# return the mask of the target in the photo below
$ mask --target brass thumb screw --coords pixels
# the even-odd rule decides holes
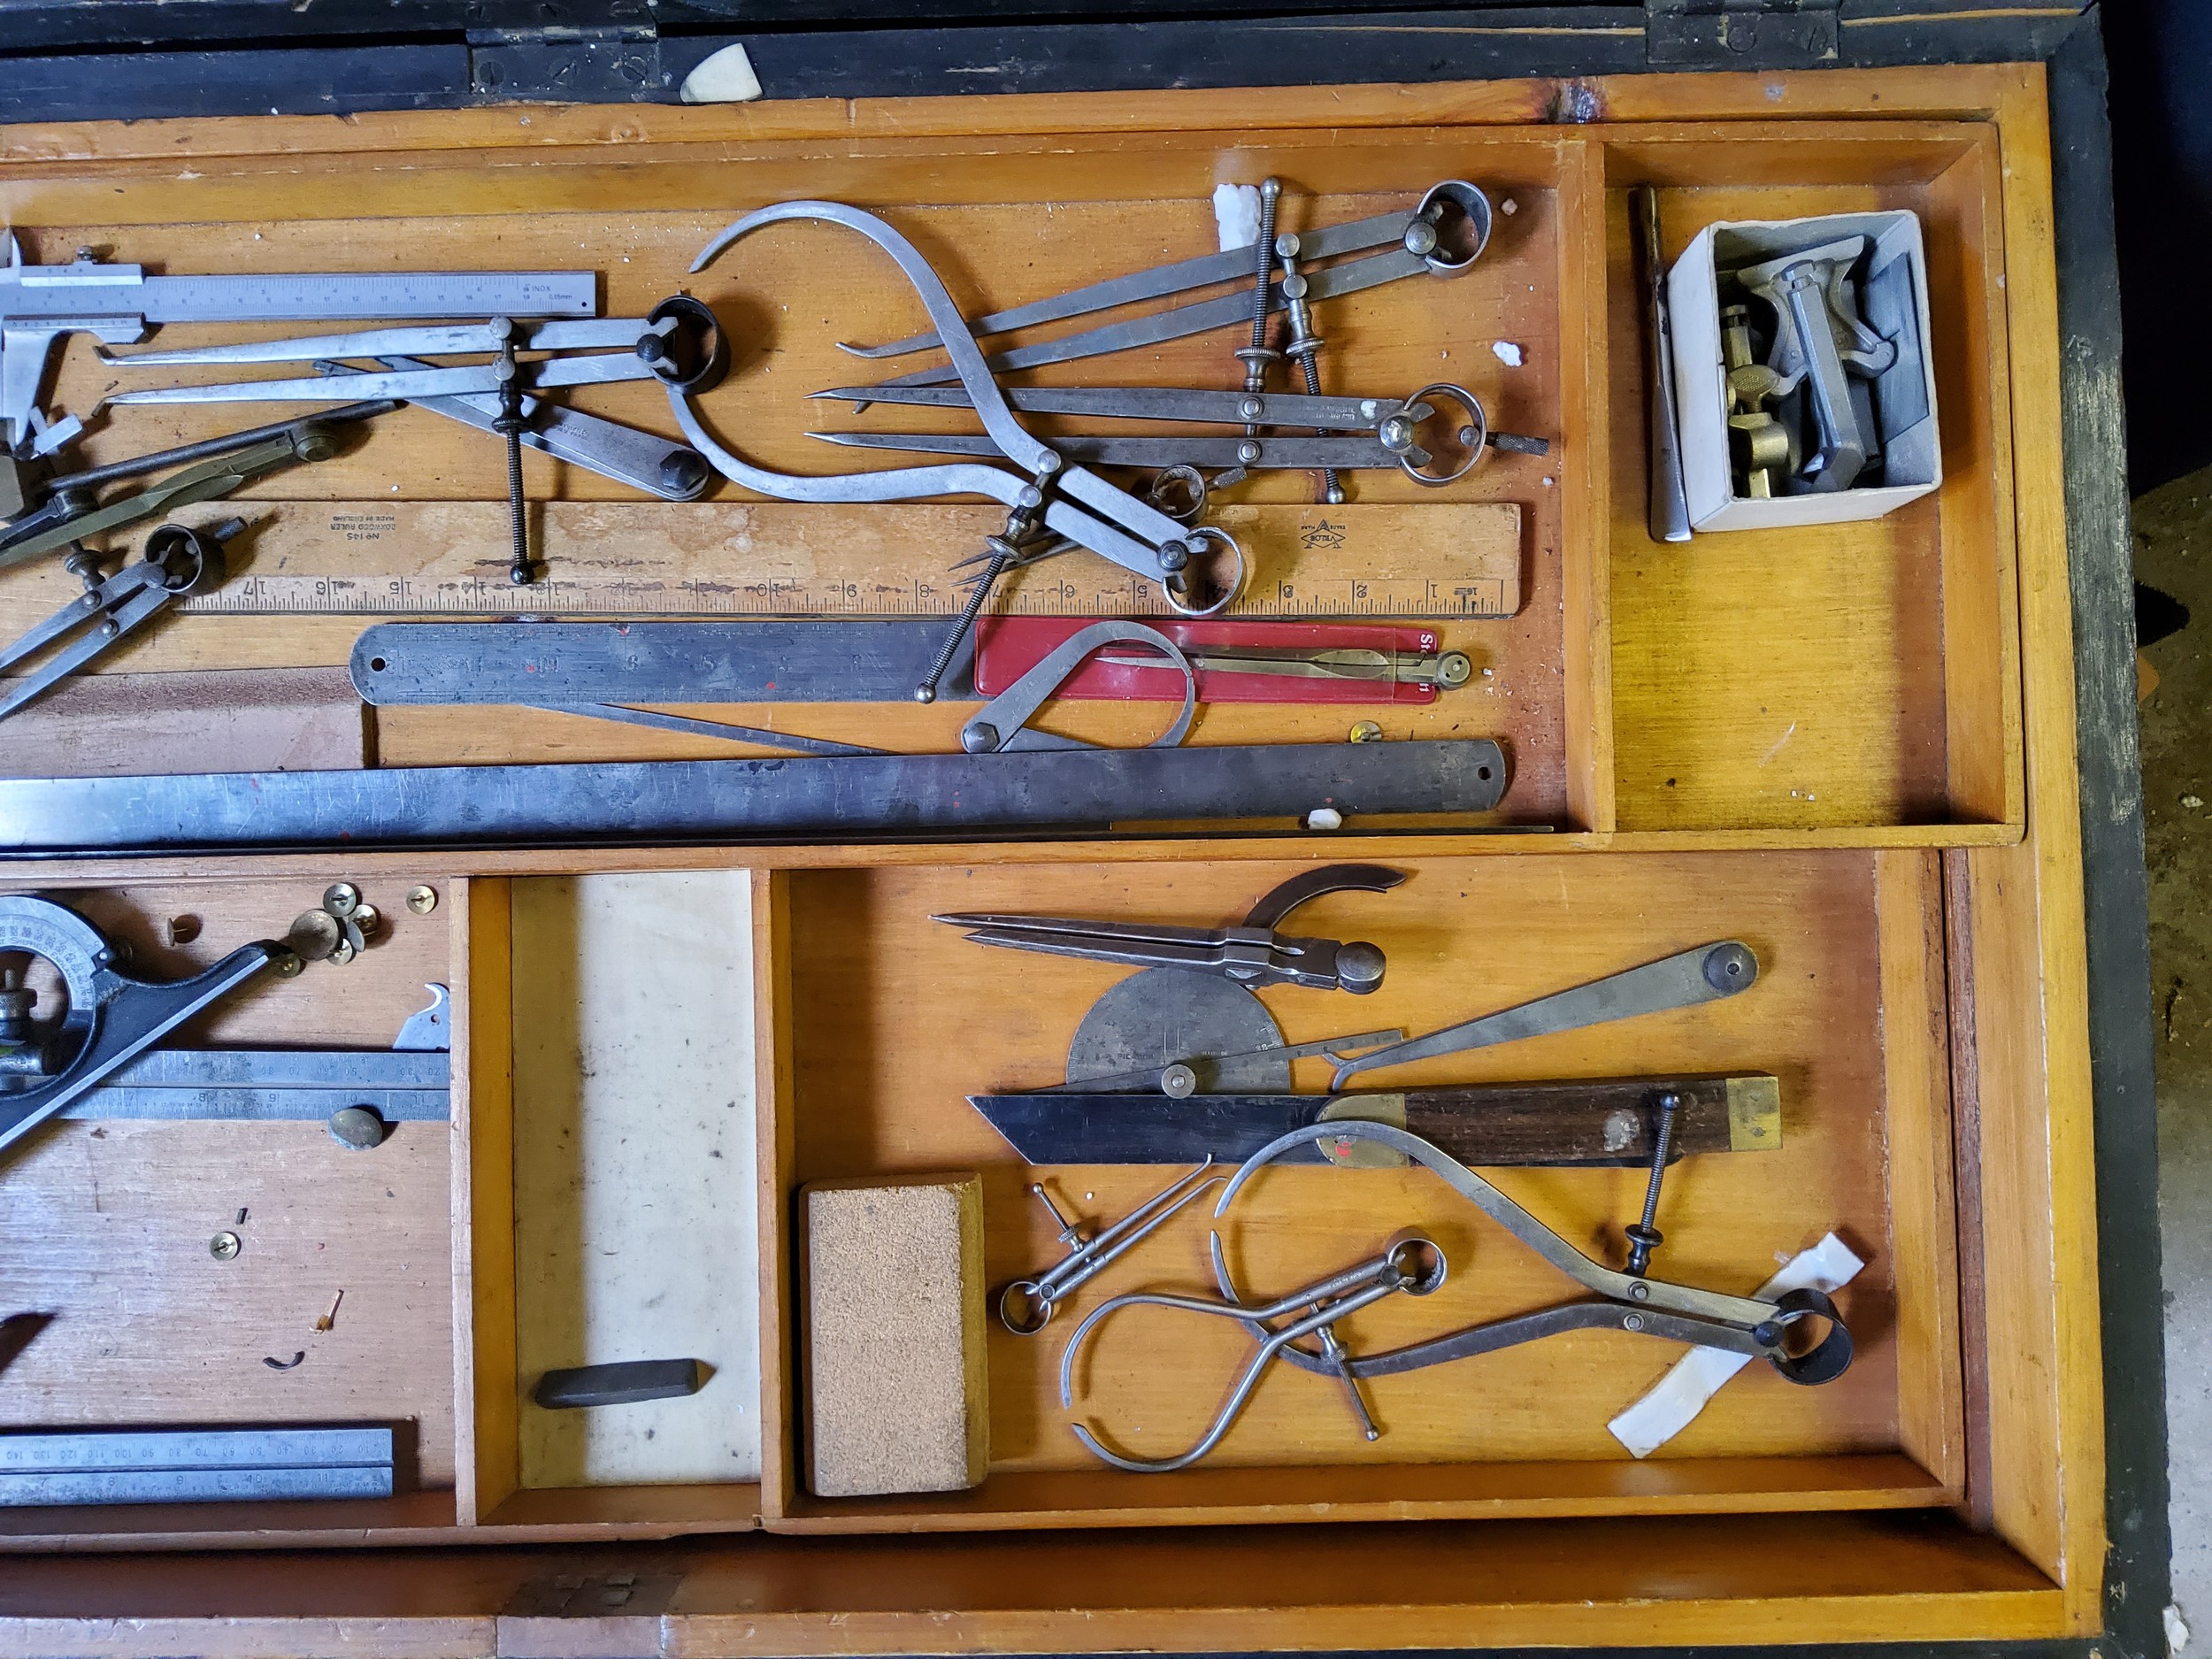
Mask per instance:
[[[1631,1245],[1626,1271],[1632,1276],[1641,1277],[1646,1271],[1653,1251],[1664,1239],[1655,1225],[1663,1180],[1671,1148],[1675,1118],[1683,1103],[1680,1094],[1668,1090],[1658,1096],[1656,1102],[1660,1115],[1654,1142],[1654,1152],[1640,1222],[1624,1229]]]

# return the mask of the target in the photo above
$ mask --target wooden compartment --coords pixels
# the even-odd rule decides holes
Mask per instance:
[[[1671,858],[1563,856],[1421,862],[1394,893],[1337,895],[1300,911],[1301,929],[1383,943],[1391,973],[1369,998],[1276,987],[1263,995],[1292,1043],[1382,1025],[1423,1033],[1715,939],[1742,938],[1760,956],[1760,983],[1727,1002],[1363,1076],[1360,1088],[1680,1072],[1772,1071],[1781,1080],[1782,1148],[1687,1160],[1665,1185],[1657,1277],[1745,1292],[1832,1228],[1869,1263],[1839,1300],[1859,1344],[1852,1371],[1829,1387],[1797,1387],[1760,1365],[1729,1386],[1694,1425],[1646,1463],[1634,1463],[1604,1427],[1680,1357],[1678,1346],[1617,1333],[1571,1334],[1371,1385],[1382,1438],[1363,1443],[1333,1382],[1278,1368],[1218,1449],[1187,1471],[1146,1476],[1107,1469],[1074,1440],[1056,1395],[1063,1345],[1086,1311],[1125,1290],[1206,1286],[1207,1201],[1081,1290],[1036,1338],[989,1324],[991,1475],[972,1492],[875,1500],[811,1498],[795,1471],[797,1320],[782,1316],[783,1472],[768,1459],[769,1525],[799,1530],[1121,1525],[1263,1520],[1927,1506],[1957,1499],[1963,1479],[1944,989],[1924,950],[1940,903],[1931,854],[1845,853]],[[801,872],[771,878],[789,897],[770,908],[777,991],[791,1007],[788,1063],[773,1100],[778,1270],[763,1272],[770,1293],[792,1297],[795,1192],[805,1181],[979,1169],[991,1286],[1036,1271],[1063,1250],[1027,1184],[1037,1179],[1094,1228],[1127,1214],[1177,1172],[1167,1166],[1031,1168],[963,1097],[1059,1081],[1077,1019],[1126,969],[985,949],[929,917],[957,909],[1193,921],[1240,911],[1290,867],[1187,864]],[[1286,1168],[1262,1177],[1225,1222],[1225,1244],[1249,1294],[1272,1297],[1370,1256],[1400,1226],[1419,1226],[1443,1247],[1453,1274],[1434,1296],[1392,1301],[1348,1322],[1347,1340],[1363,1353],[1580,1296],[1574,1286],[1425,1172]],[[1102,1327],[1086,1349],[1074,1416],[1138,1456],[1166,1456],[1199,1438],[1251,1346],[1233,1322],[1133,1311]],[[1641,1171],[1517,1171],[1494,1179],[1581,1248],[1616,1263],[1644,1191]],[[1325,1062],[1297,1062],[1305,1089],[1326,1088]]]
[[[762,465],[818,473],[877,463],[807,439],[809,426],[961,429],[956,411],[881,411],[864,422],[804,395],[876,372],[835,344],[901,334],[920,313],[890,262],[850,232],[817,223],[772,227],[689,277],[693,254],[737,213],[797,194],[879,208],[920,245],[965,305],[1006,304],[1214,243],[1207,198],[1222,179],[1285,178],[1287,224],[1310,227],[1384,211],[1454,175],[1479,181],[1499,205],[1489,252],[1463,277],[1406,279],[1325,308],[1326,385],[1400,396],[1440,378],[1467,383],[1500,427],[1552,438],[1548,457],[1500,455],[1440,492],[1389,472],[1358,472],[1341,518],[1365,557],[1495,540],[1494,508],[1518,512],[1519,608],[1510,618],[1439,625],[1486,672],[1429,707],[1207,705],[1194,742],[1334,741],[1371,715],[1389,739],[1494,735],[1509,751],[1509,791],[1482,827],[1681,837],[1679,843],[1969,844],[2016,840],[2024,815],[2015,591],[2008,318],[1994,131],[1978,122],[1875,119],[1551,128],[1406,124],[1048,126],[984,139],[945,130],[850,133],[840,124],[706,131],[662,115],[615,152],[588,135],[518,126],[424,127],[374,143],[211,156],[186,179],[147,155],[0,160],[0,197],[31,259],[53,262],[82,244],[171,271],[488,264],[600,270],[607,313],[638,313],[681,287],[717,305],[737,348],[732,378],[702,402],[710,426]],[[1643,534],[1642,359],[1624,190],[1654,180],[1676,246],[1709,218],[1889,205],[1917,211],[1928,232],[1947,482],[1939,495],[1883,520],[1794,534],[1714,534],[1658,549]],[[385,419],[339,458],[273,476],[246,499],[284,503],[251,530],[228,589],[273,614],[174,618],[107,659],[107,672],[342,665],[362,624],[384,614],[495,615],[511,610],[496,446],[418,411]],[[994,508],[823,506],[753,501],[727,483],[692,507],[640,502],[616,484],[532,454],[525,469],[552,578],[531,600],[553,612],[587,604],[562,579],[577,537],[629,571],[636,609],[676,614],[909,612],[950,603],[941,575],[997,523]],[[732,743],[541,711],[462,707],[374,710],[373,764],[730,756]],[[953,749],[965,703],[733,706],[721,718],[903,749]],[[1225,335],[1031,373],[1041,383],[1223,385]],[[118,411],[86,442],[93,461],[228,429],[239,417],[220,406]],[[1088,556],[1056,560],[1016,577],[1003,604],[1122,607],[1128,578]],[[1140,742],[1161,729],[1160,705],[1062,703],[1054,726],[1094,741]],[[73,578],[56,565],[22,572],[0,595],[0,625],[27,624],[66,598]],[[53,401],[88,409],[119,380],[79,338],[64,353]],[[577,405],[663,431],[671,420],[656,387],[582,388]],[[1240,488],[1222,514],[1311,502],[1310,477],[1277,472]],[[859,598],[818,580],[829,549],[860,546],[881,578]],[[1358,613],[1362,600],[1302,588],[1302,608]],[[1495,834],[1443,842],[1439,851],[1511,850]],[[191,344],[214,331],[173,326],[163,343]],[[1284,580],[1256,554],[1255,590]]]
[[[461,1345],[456,1394],[469,1405],[457,1457],[460,1524],[557,1536],[596,1536],[611,1523],[644,1532],[751,1529],[759,1511],[758,1305],[752,1248],[755,1125],[750,1030],[751,885],[742,870],[471,883],[468,1085],[455,1189],[456,1231],[465,1239],[454,1286]],[[604,1409],[548,1411],[532,1399],[539,1378],[549,1368],[659,1358],[698,1358],[709,1370],[705,1388],[687,1398]]]
[[[397,1490],[391,1499],[0,1509],[0,1548],[147,1547],[308,1536],[338,1540],[451,1528],[456,1519],[450,1284],[457,1239],[449,1202],[451,1139],[444,1124],[400,1122],[374,1150],[342,1148],[322,1123],[97,1120],[51,1122],[7,1150],[0,1165],[0,1304],[48,1318],[0,1367],[0,1424],[10,1429],[390,1424],[399,1430]],[[165,1047],[385,1048],[449,973],[451,909],[418,918],[401,903],[403,888],[369,890],[388,918],[387,937],[346,968],[322,967],[287,980],[265,973],[166,1039]],[[157,980],[184,977],[256,938],[281,938],[296,915],[319,903],[326,879],[299,877],[42,890],[129,949],[131,972]],[[227,1231],[242,1241],[232,1260],[213,1257],[210,1241]],[[58,992],[33,969],[44,1017]]]
[[[1624,830],[1695,828],[1720,822],[1779,832],[1893,825],[1903,840],[1964,842],[2016,839],[2024,812],[2003,231],[1997,209],[1998,141],[1992,127],[1903,123],[1802,124],[1784,134],[1722,135],[1709,129],[1627,127],[1606,142],[1609,313],[1602,347],[1610,410],[1609,570],[1613,625],[1617,824]],[[1687,545],[1654,542],[1645,522],[1646,364],[1627,192],[1639,185],[1656,189],[1670,264],[1704,224],[1878,210],[1908,210],[1919,216],[1929,252],[1929,296],[1945,479],[1939,491],[1878,520],[1786,530],[1697,534]]]

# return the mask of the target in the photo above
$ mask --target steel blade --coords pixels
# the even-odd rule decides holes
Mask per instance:
[[[12,320],[103,315],[139,317],[149,323],[342,320],[348,319],[492,317],[590,317],[596,310],[595,272],[447,272],[142,276],[139,266],[82,261],[62,266],[0,265],[0,314]]]
[[[1401,400],[1152,388],[1002,388],[1009,406],[1023,412],[1091,417],[1241,425],[1246,423],[1367,431],[1375,429],[1383,419],[1405,408]],[[973,407],[964,387],[887,385],[838,388],[810,394],[814,400],[958,409]],[[1256,397],[1261,412],[1248,416],[1246,407]]]
[[[316,376],[157,388],[116,394],[104,400],[108,404],[165,404],[248,402],[349,402],[359,396],[412,401],[499,392],[496,366],[488,364],[451,367],[368,373],[350,377]],[[531,390],[655,379],[650,366],[630,352],[603,352],[572,357],[556,357],[521,364],[519,380]]]
[[[1254,440],[1225,436],[1053,436],[1049,445],[1064,459],[1082,465],[1159,467],[1185,465],[1225,469],[1229,467],[1357,470],[1397,467],[1401,461],[1376,439],[1358,435],[1325,438],[1271,435]],[[982,436],[956,434],[813,432],[808,436],[844,447],[912,453],[996,458],[1000,452],[993,440]],[[1257,445],[1259,455],[1247,458],[1246,445]]]
[[[365,1088],[345,1091],[320,1088],[257,1088],[104,1086],[80,1097],[57,1116],[68,1120],[324,1122],[340,1107],[367,1106],[388,1122],[442,1122],[450,1119],[449,1094],[443,1087],[435,1090]]]
[[[926,673],[946,634],[941,618],[872,620],[665,621],[619,623],[380,623],[364,629],[350,656],[351,683],[371,706],[476,704],[683,704],[905,702]],[[940,689],[949,699],[974,695],[965,661]]]
[[[1348,1078],[1368,1071],[1701,1003],[1735,995],[1755,982],[1759,971],[1756,956],[1739,941],[1709,944],[1405,1042],[1352,1058],[1337,1067],[1333,1087],[1340,1089]]]
[[[112,1073],[104,1087],[185,1087],[203,1089],[444,1091],[449,1086],[452,1058],[447,1050],[279,1050],[155,1048],[143,1053]]]
[[[1226,964],[1219,945],[1155,934],[1119,937],[1009,927],[981,928],[966,935],[968,941],[983,945],[1147,968],[1165,967],[1207,971]]]
[[[102,361],[120,367],[302,361],[408,355],[495,354],[501,349],[488,323],[386,327],[346,333],[144,352],[99,352]],[[517,323],[516,349],[519,351],[629,348],[653,326],[641,319],[614,318]]]
[[[1328,1097],[1317,1095],[1196,1095],[1179,1101],[1159,1094],[1094,1094],[1064,1092],[972,1095],[969,1101],[1027,1162],[1037,1164],[1196,1164],[1210,1155],[1224,1164],[1240,1162],[1281,1135],[1316,1121]],[[1298,1161],[1325,1163],[1320,1152],[1309,1150]]]
[[[995,373],[1084,359],[1250,322],[1253,306],[1250,294],[1233,294],[991,355],[985,359],[987,368]],[[1429,270],[1424,257],[1400,249],[1308,273],[1309,303],[1345,296]],[[960,378],[950,366],[941,366],[894,378],[885,385],[940,385]],[[1269,311],[1283,310],[1279,282],[1269,289]]]
[[[968,326],[979,337],[1086,314],[1225,281],[1252,282],[1256,263],[1253,247],[1248,245],[1126,274],[976,319]],[[1302,257],[1311,260],[1402,242],[1415,216],[1409,210],[1301,233]],[[857,357],[878,359],[937,347],[942,343],[935,331],[872,347],[841,344],[840,349]]]

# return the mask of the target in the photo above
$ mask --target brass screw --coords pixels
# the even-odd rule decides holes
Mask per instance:
[[[1372,742],[1381,741],[1384,734],[1379,724],[1372,720],[1363,720],[1354,726],[1349,732],[1349,741],[1356,743]]]
[[[242,1240],[237,1233],[228,1231],[217,1233],[209,1241],[209,1253],[216,1261],[227,1262],[236,1258],[242,1248]]]
[[[411,888],[405,895],[405,903],[410,910],[418,915],[427,915],[435,910],[438,902],[438,895],[434,888],[427,885],[419,885]]]

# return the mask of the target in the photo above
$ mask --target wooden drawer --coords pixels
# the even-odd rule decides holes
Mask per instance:
[[[557,111],[0,134],[0,201],[40,258],[90,239],[182,269],[255,262],[471,260],[597,265],[612,310],[659,298],[706,235],[743,207],[795,194],[846,196],[926,227],[934,249],[1043,292],[1097,267],[1101,240],[1150,250],[1218,178],[1280,171],[1341,218],[1420,179],[1469,175],[1517,204],[1481,283],[1400,285],[1343,334],[1363,373],[1417,385],[1443,351],[1511,425],[1557,437],[1550,460],[1486,469],[1455,501],[1519,504],[1525,603],[1511,621],[1449,630],[1509,672],[1511,710],[1466,728],[1509,741],[1516,780],[1497,822],[1293,841],[1285,832],[996,844],[492,850],[59,860],[0,872],[100,921],[165,974],[282,926],[338,878],[357,880],[394,926],[358,963],[253,989],[196,1034],[218,1041],[380,1046],[433,981],[453,988],[454,1118],[350,1153],[312,1125],[60,1125],[12,1158],[0,1183],[5,1302],[58,1316],[0,1374],[0,1424],[401,1421],[412,1432],[414,1487],[389,1500],[9,1511],[0,1534],[38,1561],[32,1645],[82,1645],[93,1619],[136,1619],[132,1643],[318,1652],[1048,1652],[2014,1639],[2095,1630],[2106,1529],[2070,626],[2059,507],[2048,163],[2039,73],[2002,69],[1624,83],[1597,122],[1564,127],[1486,87],[672,111]],[[1676,1352],[1620,1333],[1563,1337],[1379,1385],[1386,1435],[1363,1444],[1320,1379],[1274,1379],[1218,1455],[1173,1477],[1119,1475],[1083,1455],[1056,1401],[1058,1342],[991,1334],[992,1471],[972,1493],[904,1499],[814,1499],[800,1480],[793,1194],[811,1179],[978,1168],[994,1282],[1055,1254],[1018,1161],[960,1097],[1048,1080],[1109,970],[993,959],[926,918],[953,903],[1196,920],[1235,913],[1286,873],[1343,856],[1409,869],[1400,894],[1332,897],[1319,924],[1366,930],[1394,953],[1375,1023],[1424,1029],[1712,938],[1743,937],[1767,973],[1738,1003],[1438,1064],[1432,1082],[1746,1068],[1782,1079],[1784,1148],[1693,1163],[1670,1187],[1662,1263],[1684,1281],[1744,1290],[1832,1226],[1870,1263],[1842,1296],[1860,1358],[1835,1386],[1798,1390],[1755,1366],[1659,1456],[1632,1462],[1602,1429]],[[517,1058],[547,1018],[530,883],[689,870],[741,894],[750,933],[691,947],[703,964],[751,962],[750,1206],[757,1294],[758,1479],[549,1481],[530,1455],[532,1159],[543,1123]],[[1653,545],[1641,528],[1641,392],[1624,192],[1649,180],[1678,244],[1703,219],[1909,205],[1929,227],[1946,450],[1943,490],[1876,526]],[[1294,1171],[1248,1212],[1250,1260],[1291,1283],[1419,1218],[1455,1254],[1449,1322],[1547,1304],[1571,1287],[1419,1172]],[[699,288],[769,351],[715,396],[713,419],[770,464],[810,465],[790,398],[830,368],[833,326],[760,303],[804,288],[843,332],[908,314],[872,261],[797,235]],[[1194,1433],[1241,1350],[1233,1332],[1192,1332],[1165,1365],[1133,1326],[1097,1350],[1081,1411],[1164,1448]],[[705,754],[685,739],[460,711],[375,720],[384,764]],[[397,422],[353,455],[286,480],[290,503],[488,499],[493,459]],[[120,664],[139,671],[342,663],[359,617],[181,618]],[[1512,1171],[1500,1185],[1609,1256],[1642,1185],[1631,1172]],[[824,708],[807,729],[917,749],[949,747],[952,710]],[[1325,740],[1359,710],[1220,708],[1199,740]],[[1086,1296],[1199,1271],[1204,1226],[1192,1215]],[[1087,1217],[1125,1212],[1164,1171],[1065,1171]],[[0,591],[10,625],[63,596],[46,572]],[[1079,709],[1070,729],[1125,741],[1147,714]],[[1359,480],[1376,511],[1449,511],[1386,480]],[[1271,995],[1291,1038],[1325,1033],[1328,1011]],[[218,1263],[206,1240],[244,1210],[250,1248]],[[340,1317],[294,1370],[286,1360],[342,1288]],[[533,490],[587,501],[590,480],[545,475]],[[1487,348],[1509,333],[1529,365],[1509,374]],[[416,881],[440,895],[427,916],[398,902]],[[1170,349],[1164,373],[1218,367]],[[662,424],[613,394],[592,406]]]
[[[805,394],[855,377],[836,342],[899,334],[918,313],[894,269],[850,234],[824,224],[781,226],[688,278],[691,257],[732,216],[798,193],[888,208],[963,294],[1002,303],[1057,289],[1210,236],[1203,204],[1220,177],[1281,173],[1316,224],[1384,211],[1439,177],[1477,180],[1500,204],[1491,249],[1463,278],[1409,280],[1372,290],[1330,317],[1333,373],[1395,395],[1457,377],[1486,403],[1494,426],[1555,439],[1551,456],[1499,456],[1441,492],[1386,472],[1356,473],[1348,514],[1364,547],[1490,541],[1486,507],[1518,511],[1520,607],[1509,618],[1440,625],[1482,668],[1475,684],[1425,707],[1210,704],[1194,742],[1334,741],[1371,716],[1389,739],[1494,735],[1507,748],[1511,784],[1495,813],[1425,826],[1452,851],[1513,850],[1497,829],[1547,828],[1597,846],[1622,834],[1686,847],[1760,842],[1968,846],[2016,841],[2024,821],[2014,495],[2013,324],[1997,127],[1983,120],[1879,119],[1601,124],[1570,129],[1393,119],[1380,102],[1347,127],[1303,125],[1274,98],[1259,127],[1202,102],[1142,126],[1118,119],[977,137],[946,119],[855,132],[818,115],[653,117],[617,140],[580,112],[419,122],[268,150],[275,132],[229,128],[188,172],[112,133],[65,137],[47,154],[0,163],[0,197],[29,258],[51,261],[84,244],[174,270],[465,264],[487,249],[511,265],[599,269],[610,313],[637,314],[682,284],[718,307],[736,342],[735,373],[700,405],[709,423],[762,466],[818,473],[841,464],[803,430],[837,421]],[[1653,544],[1642,526],[1642,376],[1625,193],[1655,183],[1675,247],[1713,217],[1776,218],[1880,207],[1918,212],[1927,234],[1947,488],[1875,523]],[[347,455],[275,475],[246,498],[288,503],[257,524],[219,603],[272,612],[180,616],[108,660],[118,671],[342,666],[365,621],[391,609],[511,610],[497,448],[415,412],[378,423]],[[638,503],[617,484],[530,456],[528,488],[550,546],[541,608],[565,608],[565,535],[585,538],[676,611],[847,606],[809,584],[831,548],[872,549],[892,609],[977,547],[995,519],[986,508],[737,503],[726,482],[698,504]],[[373,710],[370,752],[381,765],[731,756],[730,742],[532,710],[399,706]],[[724,718],[902,749],[954,750],[964,703],[732,707]],[[96,432],[88,457],[234,428],[225,407],[180,406]],[[1018,611],[1067,585],[1111,611],[1125,574],[1087,557],[1021,574],[1002,603]],[[1156,704],[1061,703],[1057,728],[1098,741],[1141,742],[1165,722]],[[10,580],[0,626],[22,626],[66,601],[73,577],[52,565]],[[1173,385],[1219,380],[1220,340],[1206,335],[1158,347],[1142,369]],[[583,388],[578,404],[657,428],[670,423],[657,386]],[[56,403],[89,410],[115,380],[79,341],[64,357]],[[1240,490],[1239,503],[1308,500],[1307,475],[1277,472]],[[789,572],[790,589],[706,590],[732,567]],[[1281,547],[1256,548],[1251,590],[1286,581]],[[945,425],[937,411],[902,411],[899,426]],[[232,511],[218,503],[180,514],[199,523]]]

